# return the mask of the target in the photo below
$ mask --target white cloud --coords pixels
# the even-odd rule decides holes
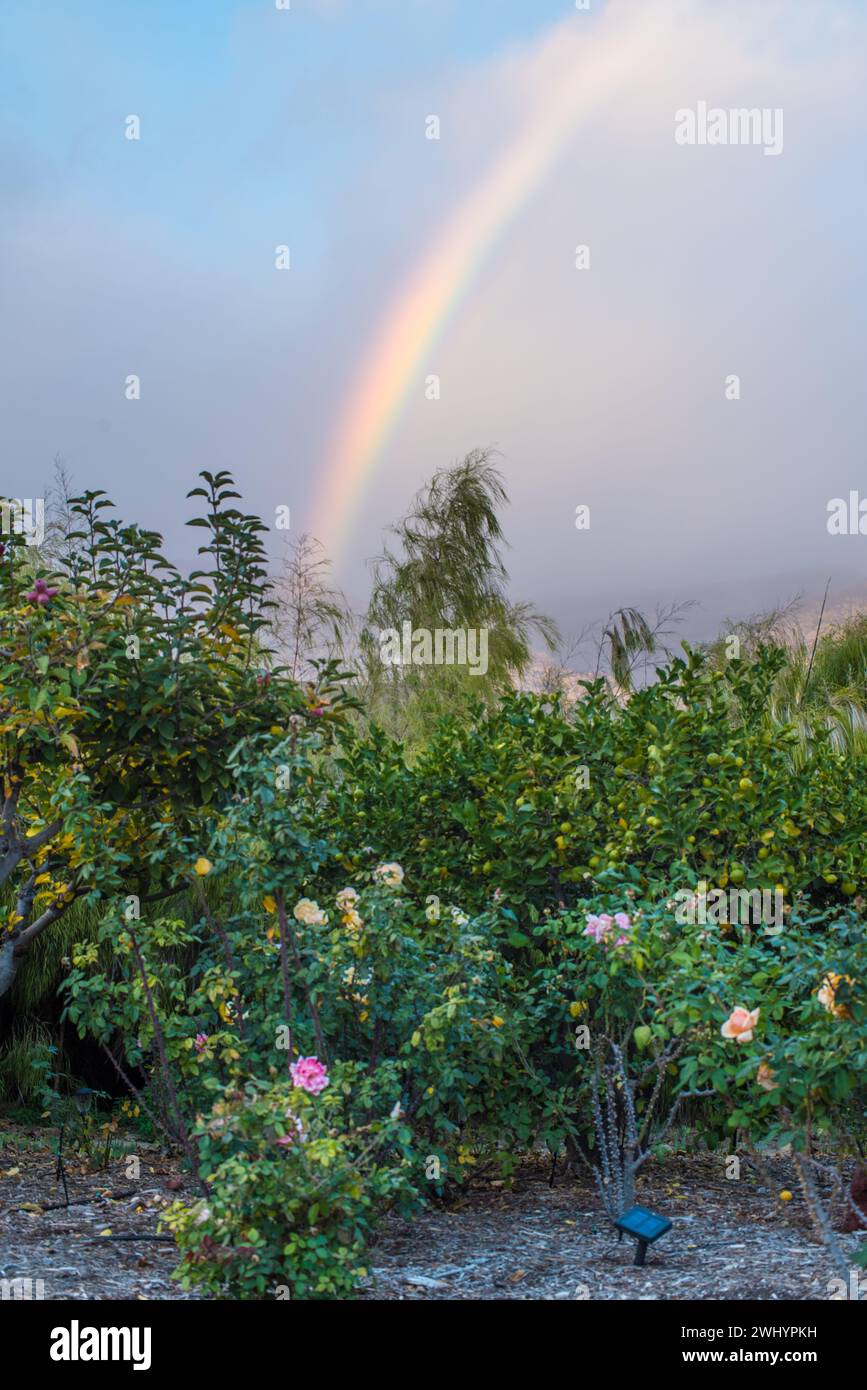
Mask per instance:
[[[519,212],[482,266],[457,316],[424,369],[442,377],[441,401],[425,401],[421,381],[384,459],[355,536],[354,555],[369,554],[372,539],[432,469],[477,445],[497,444],[514,504],[507,526],[516,586],[567,613],[575,595],[611,592],[619,602],[680,583],[682,596],[731,575],[829,563],[850,567],[854,556],[830,549],[824,529],[825,499],[856,485],[862,471],[863,410],[859,381],[864,315],[861,233],[864,205],[859,172],[865,164],[865,97],[860,77],[867,54],[867,22],[847,5],[650,3],[611,6],[591,31],[577,18],[456,80],[444,105],[439,193],[456,201],[486,172],[487,161],[568,70],[581,79],[620,41],[634,14],[655,28],[652,58],[576,134],[543,185]],[[752,147],[682,148],[674,143],[674,112],[701,99],[723,107],[783,107],[786,148],[776,161]],[[400,184],[405,205],[420,174],[415,160],[379,174]],[[577,502],[593,504],[591,533],[579,537],[570,523]],[[742,377],[742,400],[726,401],[723,381],[733,371]],[[591,270],[573,269],[577,243],[591,246]],[[382,250],[402,261],[409,232],[402,225],[399,246]],[[420,248],[435,230],[427,224],[417,235]]]

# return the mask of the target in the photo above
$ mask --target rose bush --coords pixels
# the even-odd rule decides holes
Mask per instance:
[[[335,891],[327,884],[340,851],[315,831],[330,797],[322,781],[320,736],[306,732],[237,750],[233,765],[239,794],[218,819],[203,849],[209,868],[201,887],[201,918],[191,924],[159,918],[105,926],[106,941],[121,944],[107,978],[98,943],[76,954],[69,986],[69,1017],[106,1039],[122,1018],[128,1067],[149,1071],[169,1131],[184,1144],[208,1194],[194,1216],[177,1206],[171,1221],[185,1255],[180,1276],[254,1295],[284,1285],[305,1298],[348,1288],[376,1216],[392,1199],[431,1196],[478,1161],[497,1163],[506,1175],[535,1144],[589,1166],[603,1186],[618,1163],[628,1179],[659,1150],[676,1116],[711,1143],[730,1142],[733,1129],[757,1145],[790,1143],[799,1153],[845,1126],[847,1146],[863,1140],[867,1014],[860,984],[867,976],[867,935],[855,909],[808,909],[800,899],[780,930],[683,921],[671,890],[640,897],[638,874],[618,880],[577,908],[533,914],[507,905],[502,894],[475,916],[415,886],[401,863],[366,852],[371,865]],[[314,1222],[311,1250],[296,1229],[297,1205],[279,1218],[277,1192],[311,1195],[312,1164],[331,1150],[303,1146],[328,1114],[335,1190],[358,1193],[360,1226]],[[296,791],[291,803],[274,795],[275,777],[290,767]],[[369,1183],[354,1157],[374,1133]],[[245,1162],[244,1196],[231,1196]],[[331,1284],[326,1267],[330,1249],[336,1263]]]
[[[379,1209],[397,1204],[406,1209],[412,1191],[398,1161],[382,1162],[382,1155],[396,1152],[407,1137],[398,1115],[356,1126],[344,1111],[344,1091],[359,1099],[359,1082],[350,1067],[319,1089],[308,1085],[249,1081],[216,1091],[211,1108],[197,1123],[194,1134],[208,1191],[195,1205],[175,1202],[165,1215],[164,1224],[175,1237],[182,1257],[177,1274],[184,1288],[199,1284],[211,1292],[241,1298],[265,1297],[319,1299],[345,1297],[365,1273],[364,1254]]]

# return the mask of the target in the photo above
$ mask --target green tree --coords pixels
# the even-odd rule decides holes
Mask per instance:
[[[119,522],[102,492],[89,491],[69,503],[77,526],[53,572],[36,573],[23,535],[8,536],[0,563],[0,765],[4,779],[0,828],[0,995],[9,989],[19,963],[34,941],[82,897],[92,902],[167,895],[185,883],[186,866],[147,853],[157,827],[168,822],[188,828],[189,835],[234,792],[227,758],[240,737],[284,722],[305,703],[291,681],[261,675],[259,635],[271,611],[261,521],[238,510],[230,475],[204,473],[203,484],[188,495],[205,499],[206,513],[188,523],[203,530],[203,567],[186,576],[164,558],[159,534]]]
[[[492,703],[531,662],[534,634],[552,649],[558,636],[554,623],[525,602],[513,602],[507,594],[508,574],[501,554],[505,544],[498,511],[508,501],[501,475],[492,463],[489,451],[476,449],[455,466],[438,470],[428,485],[418,493],[408,514],[390,529],[397,544],[373,561],[373,586],[361,643],[367,686],[365,693],[373,715],[404,736],[418,736],[437,715],[451,710],[467,693]],[[385,664],[382,659],[383,636],[391,631],[401,634],[407,622],[412,630],[472,632],[484,636],[486,661],[476,660],[476,674],[471,664]]]

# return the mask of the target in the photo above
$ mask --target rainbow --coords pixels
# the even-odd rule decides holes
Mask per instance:
[[[553,61],[544,70],[544,91],[517,138],[505,149],[448,220],[421,259],[363,351],[361,363],[329,447],[312,510],[312,531],[325,545],[333,560],[338,561],[360,504],[411,391],[418,388],[428,356],[474,282],[481,264],[515,215],[545,179],[583,119],[603,106],[647,57],[650,43],[659,38],[659,20],[649,13],[656,7],[646,2],[640,7],[628,6],[630,23],[610,30],[597,45],[580,32],[581,19],[569,19],[550,34],[546,44]]]

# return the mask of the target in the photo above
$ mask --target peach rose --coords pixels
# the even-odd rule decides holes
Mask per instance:
[[[721,1029],[722,1036],[727,1039],[733,1039],[739,1043],[749,1043],[753,1037],[753,1031],[757,1023],[760,1012],[759,1007],[751,1012],[739,1005],[733,1011]]]
[[[771,1066],[766,1062],[761,1062],[757,1070],[756,1078],[757,1084],[767,1091],[770,1092],[778,1088],[778,1084],[775,1078],[776,1074]]]

